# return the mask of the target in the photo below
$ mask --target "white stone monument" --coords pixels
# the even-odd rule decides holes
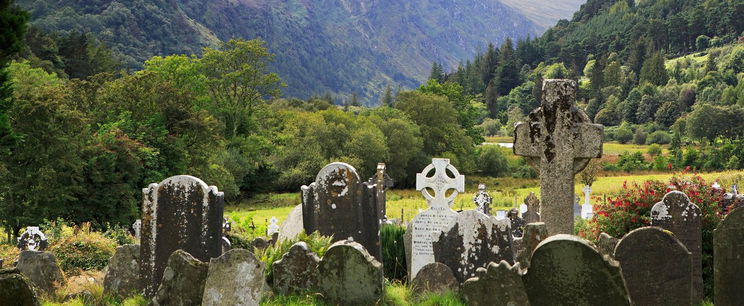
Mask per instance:
[[[582,208],[581,215],[583,219],[588,219],[592,217],[593,213],[593,208],[591,204],[591,192],[592,190],[590,185],[585,185],[583,189],[584,194],[585,198],[584,205],[583,203]]]
[[[271,222],[270,223],[267,228],[267,236],[270,237],[275,233],[279,232],[279,228],[278,221],[276,217],[272,217],[269,222]]]

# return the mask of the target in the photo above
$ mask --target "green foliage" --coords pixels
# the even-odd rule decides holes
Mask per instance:
[[[634,136],[633,132],[632,131],[629,127],[625,127],[623,126],[617,130],[614,136],[616,140],[622,144],[625,144],[630,142]]]
[[[509,167],[507,159],[500,147],[495,145],[488,145],[486,146],[479,147],[478,152],[479,155],[478,162],[479,167],[483,174],[494,177],[500,177],[506,175],[509,170]]]
[[[647,153],[651,156],[657,156],[661,155],[662,151],[662,149],[660,145],[655,143],[648,147]]]
[[[631,172],[639,170],[646,170],[649,168],[649,164],[647,164],[643,155],[641,152],[637,152],[633,153],[624,152],[619,156],[619,160],[616,165],[620,169],[626,172]]]
[[[653,133],[649,134],[646,140],[646,144],[658,144],[660,145],[667,144],[671,143],[672,137],[668,132],[663,131],[659,130],[660,131],[651,132]]]
[[[86,271],[97,270],[101,270],[107,265],[110,258],[115,252],[116,243],[112,240],[105,237],[102,233],[91,231],[87,228],[83,228],[79,233],[67,236],[56,242],[50,247],[50,251],[54,254],[60,266],[65,273],[69,275],[74,275],[78,274],[80,270]]]
[[[321,258],[325,252],[331,245],[332,237],[321,236],[318,232],[313,232],[312,234],[308,235],[302,231],[296,238],[283,240],[279,241],[272,246],[270,246],[263,250],[256,252],[257,258],[266,264],[265,274],[267,282],[272,285],[273,281],[273,263],[281,259],[284,254],[288,252],[292,245],[301,241],[306,243],[311,251],[316,253]]]
[[[396,280],[403,282],[405,282],[407,278],[407,266],[404,242],[404,236],[406,231],[405,227],[393,225],[383,225],[380,231],[380,235],[384,272],[385,278],[391,281]]]
[[[703,104],[696,108],[687,116],[686,125],[688,135],[693,138],[700,139],[705,139],[711,142],[719,137],[723,137],[737,139],[743,136],[744,131],[738,127],[737,123],[744,122],[744,108],[736,105],[732,106],[718,106],[707,104]]]

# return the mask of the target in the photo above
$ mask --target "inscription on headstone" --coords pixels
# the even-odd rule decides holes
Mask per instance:
[[[449,163],[449,159],[440,159],[436,158],[421,173],[417,174],[416,189],[422,192],[429,208],[416,215],[411,222],[412,235],[411,244],[411,264],[409,268],[410,279],[414,279],[418,271],[426,264],[435,262],[434,253],[432,245],[433,233],[439,233],[454,220],[457,214],[451,207],[459,192],[464,192],[464,176],[459,174],[456,168]],[[454,190],[448,197],[446,193],[450,190]],[[428,191],[430,189],[433,194]]]
[[[632,231],[621,239],[614,251],[614,258],[620,263],[623,276],[631,299],[635,305],[691,305],[692,291],[692,261],[691,254],[683,244],[670,233],[656,227],[644,227]]]
[[[218,191],[216,186],[208,186],[201,179],[191,176],[182,175],[168,178],[158,184],[152,184],[143,190],[142,221],[140,257],[140,273],[145,289],[145,296],[150,298],[154,296],[163,277],[163,272],[170,256],[174,251],[181,249],[202,262],[221,255],[222,247],[221,243],[224,202],[224,194]]]
[[[701,302],[704,296],[703,290],[702,271],[702,243],[701,220],[701,211],[695,204],[690,202],[689,198],[683,193],[679,191],[671,191],[664,196],[663,200],[652,207],[651,214],[651,225],[660,227],[671,232],[686,246],[688,251],[692,254],[693,278],[693,304],[697,304]]]
[[[591,158],[599,158],[602,154],[603,125],[591,124],[590,118],[581,110],[574,105],[576,95],[577,83],[572,80],[550,80],[543,80],[541,106],[530,113],[528,122],[519,122],[515,128],[514,151],[516,155],[527,157],[531,164],[539,169],[541,181],[542,219],[546,224],[550,233],[557,234],[563,233],[573,234],[573,221],[572,211],[574,188],[574,175],[583,169]]]
[[[350,164],[335,162],[324,167],[318,174],[314,182],[308,186],[302,186],[302,208],[304,231],[309,234],[318,231],[321,235],[332,236],[334,241],[351,240],[360,243],[374,257],[381,260],[381,249],[379,231],[380,227],[378,207],[380,204],[377,199],[377,185],[370,185],[366,182],[362,183],[357,172]]]

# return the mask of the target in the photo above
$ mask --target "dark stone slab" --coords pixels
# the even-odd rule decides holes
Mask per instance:
[[[683,193],[679,191],[672,191],[667,193],[661,202],[657,203],[652,207],[651,214],[651,225],[660,227],[671,232],[684,244],[688,251],[692,253],[693,271],[693,304],[699,304],[704,298],[702,274],[702,243],[701,220],[701,211],[695,204],[690,202],[689,198]]]
[[[447,265],[454,273],[459,283],[463,283],[467,279],[474,276],[477,269],[485,266],[492,262],[498,262],[502,260],[513,263],[512,237],[508,220],[497,220],[478,211],[464,211],[457,215],[454,220],[433,242],[433,246],[435,261]]]
[[[327,302],[334,304],[347,305],[375,305],[383,296],[383,271],[382,264],[369,254],[359,243],[343,240],[335,243],[328,249],[319,264],[319,288]]]
[[[31,306],[39,306],[40,304],[37,296],[29,280],[16,269],[5,269],[0,271],[0,304],[3,305]]]
[[[145,288],[145,296],[149,298],[154,296],[162,278],[166,263],[173,252],[182,249],[200,261],[207,261],[212,258],[220,256],[222,251],[222,231],[224,200],[224,195],[213,186],[209,186],[196,177],[182,175],[168,178],[159,184],[152,184],[147,188],[143,189],[140,274]]]
[[[25,276],[29,279],[34,286],[41,290],[41,293],[52,296],[55,292],[58,286],[63,286],[66,282],[61,270],[57,264],[55,255],[49,252],[23,251],[19,254],[19,259],[16,268]]]
[[[254,254],[244,249],[232,249],[221,256],[210,260],[207,275],[204,285],[203,296],[201,305],[206,306],[232,305],[241,306],[252,306],[260,303],[265,282],[264,271],[265,267],[263,263],[256,258]]]
[[[535,223],[530,223],[525,226],[525,233],[522,239],[522,249],[519,253],[517,258],[521,269],[526,269],[530,266],[530,262],[531,256],[536,247],[544,240],[549,237],[546,224],[541,222],[537,222]]]
[[[272,267],[273,271],[273,288],[276,293],[281,294],[294,294],[317,290],[318,280],[318,266],[320,259],[315,253],[311,251],[305,242],[296,242],[282,258],[275,262]]]
[[[153,301],[153,305],[172,306],[177,306],[200,305],[202,301],[206,279],[209,267],[207,263],[202,262],[183,250],[176,250],[170,257],[164,270],[162,279]]]
[[[714,273],[715,285],[714,289],[715,305],[741,305],[744,301],[744,208],[737,208],[729,213],[718,226],[714,233]]]
[[[370,254],[381,261],[381,249],[379,233],[380,226],[378,217],[381,205],[378,201],[377,185],[371,185],[367,182],[362,183],[358,174],[354,168],[346,163],[334,162],[324,167],[318,174],[314,183],[301,187],[302,193],[302,209],[304,229],[307,234],[317,231],[324,236],[333,236],[334,241],[347,240],[353,240],[364,246]]]
[[[107,267],[107,272],[104,279],[104,294],[114,296],[124,299],[135,294],[141,294],[143,290],[143,285],[140,279],[139,269],[140,263],[140,245],[132,244],[118,246],[114,255],[109,259],[109,263]]]
[[[531,304],[536,305],[600,305],[604,306],[631,305],[618,264],[604,259],[587,241],[575,236],[561,234],[553,236],[541,242],[533,253],[528,271],[522,278]]]
[[[427,293],[441,293],[449,291],[453,292],[457,292],[459,288],[459,284],[452,271],[449,267],[441,263],[435,262],[426,265],[418,272],[411,285],[414,295],[418,296]]]
[[[615,259],[621,264],[621,269],[631,300],[636,305],[642,306],[671,305],[692,305],[692,259],[691,254],[682,243],[669,232],[656,227],[644,227],[632,231],[622,238],[614,251]]]
[[[463,285],[462,291],[463,297],[468,305],[473,306],[529,306],[530,304],[518,267],[513,267],[505,261],[502,261],[498,264],[492,262],[485,268],[479,268],[476,273],[476,277],[468,279]]]
[[[513,208],[508,212],[507,217],[510,221],[510,227],[513,238],[522,238],[524,234],[524,227],[526,224],[525,220],[519,217],[518,208]]]

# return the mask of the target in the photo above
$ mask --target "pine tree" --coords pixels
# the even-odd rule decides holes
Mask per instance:
[[[433,62],[430,74],[429,79],[433,79],[440,83],[444,82],[444,73],[442,65],[436,62]]]
[[[391,85],[387,85],[383,96],[380,102],[381,107],[382,106],[393,107],[394,102],[394,98],[392,93],[392,89]]]
[[[5,150],[13,141],[12,132],[12,128],[7,113],[12,104],[13,92],[10,81],[10,77],[7,70],[6,70],[10,56],[20,51],[23,46],[23,37],[26,31],[26,25],[29,18],[29,15],[19,7],[15,5],[13,0],[0,0],[0,35],[0,155],[4,154]]]
[[[644,63],[641,70],[640,79],[641,82],[646,81],[658,86],[661,86],[666,84],[669,78],[668,74],[665,67],[665,61],[664,57],[660,52],[656,52],[647,59]]]

